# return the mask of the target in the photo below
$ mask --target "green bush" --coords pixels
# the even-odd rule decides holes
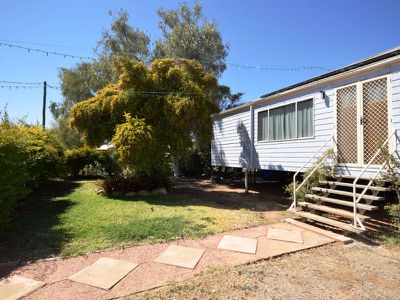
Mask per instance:
[[[201,175],[210,171],[210,165],[211,155],[210,151],[206,152],[202,152],[197,149],[193,148],[188,151],[188,152],[184,158],[183,158],[181,166],[181,170],[183,175],[189,177],[197,177]]]
[[[12,124],[8,119],[0,121],[0,223],[0,232],[6,229],[14,214],[14,211],[20,201],[27,197],[29,194],[41,181],[61,175],[63,171],[63,150],[61,145],[55,137],[40,127],[36,126],[30,126],[23,124]]]
[[[114,159],[112,154],[108,151],[101,151],[94,149],[83,147],[85,148],[79,148],[67,150],[65,153],[65,164],[67,173],[75,177],[81,176],[85,176],[85,172],[82,170],[89,168],[86,166],[93,165],[91,166],[98,165],[103,168],[103,169],[108,175],[116,173],[119,169]]]

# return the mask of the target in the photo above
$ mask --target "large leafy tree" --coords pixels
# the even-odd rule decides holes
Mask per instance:
[[[209,143],[211,136],[211,114],[217,112],[218,108],[215,104],[213,91],[218,90],[218,82],[214,75],[206,72],[201,64],[193,60],[181,59],[156,59],[148,66],[141,62],[137,62],[126,57],[118,57],[117,70],[120,75],[117,83],[108,85],[99,91],[94,97],[74,105],[71,111],[71,125],[82,133],[88,144],[93,145],[99,145],[105,140],[112,140],[118,151],[121,161],[126,167],[149,174],[156,171],[165,157],[165,153],[169,153],[174,159],[175,165],[175,175],[179,175],[179,157],[185,154],[193,139],[200,143]]]
[[[78,146],[81,144],[78,133],[74,130],[64,126],[66,121],[69,117],[71,107],[76,103],[94,96],[96,92],[109,84],[117,81],[118,76],[115,72],[114,63],[114,56],[122,53],[135,60],[145,61],[149,59],[149,48],[150,38],[143,32],[128,24],[129,15],[124,11],[119,11],[114,13],[110,12],[110,16],[113,18],[110,30],[103,31],[102,38],[98,41],[95,49],[98,59],[88,62],[78,63],[75,67],[69,68],[61,68],[59,72],[59,76],[61,83],[61,88],[64,99],[61,103],[51,103],[50,108],[56,122],[53,127],[55,131],[59,133],[68,147]]]
[[[225,59],[228,54],[228,45],[223,43],[222,37],[215,22],[209,20],[203,16],[202,7],[197,3],[192,10],[187,4],[182,4],[177,10],[167,10],[160,8],[157,12],[160,18],[159,26],[162,31],[163,38],[157,41],[154,51],[154,58],[160,58],[165,57],[195,59],[204,65],[206,71],[212,73],[217,76],[220,76],[226,68]]]
[[[116,55],[124,55],[135,61],[140,61],[147,65],[153,60],[161,58],[181,58],[194,59],[200,62],[207,72],[219,77],[226,68],[225,61],[227,55],[228,45],[224,44],[216,23],[206,19],[203,15],[201,6],[197,4],[192,8],[183,3],[177,10],[158,9],[158,14],[160,18],[160,28],[162,32],[162,38],[157,41],[152,54],[149,47],[150,39],[143,31],[130,25],[128,14],[122,10],[110,14],[113,19],[109,30],[103,31],[102,36],[95,48],[97,59],[91,62],[78,63],[74,68],[61,68],[59,74],[64,100],[60,103],[52,103],[50,108],[56,121],[54,129],[62,138],[68,147],[78,146],[81,144],[78,132],[65,126],[66,121],[69,117],[71,107],[75,104],[89,98],[94,97],[97,92],[111,83],[116,83],[119,75],[115,70],[114,59]],[[212,98],[214,102],[222,110],[235,106],[240,100],[241,94],[232,94],[228,86],[216,86],[212,91]]]

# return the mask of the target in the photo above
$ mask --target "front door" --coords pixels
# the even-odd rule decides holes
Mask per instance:
[[[388,77],[382,77],[375,79],[361,82],[337,89],[336,96],[337,105],[336,114],[337,129],[336,133],[338,162],[343,164],[359,166],[368,164],[378,150],[388,137],[388,125],[389,121],[388,114]],[[379,155],[371,164],[378,165],[383,162],[383,156]]]

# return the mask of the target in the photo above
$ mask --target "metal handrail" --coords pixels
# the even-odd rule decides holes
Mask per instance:
[[[390,140],[394,135],[397,136],[397,130],[394,130],[385,141],[382,145],[377,151],[366,166],[365,166],[361,172],[355,179],[353,182],[353,226],[356,227],[358,223],[362,229],[366,229],[358,217],[357,214],[357,204],[360,201],[374,181],[380,173],[384,167],[386,165],[387,161],[384,162],[375,174],[375,176],[371,179],[357,199],[356,190],[356,185],[358,181],[365,172],[376,158],[382,151],[386,144],[388,144]]]
[[[299,173],[312,161],[321,150],[322,149],[326,146],[329,141],[334,140],[334,135],[331,135],[328,140],[325,141],[325,142],[307,161],[293,176],[293,198],[294,200],[292,204],[289,209],[295,209],[297,205],[296,203],[297,201],[296,192],[301,188],[311,175],[315,172],[316,168],[318,168],[328,155],[325,156],[317,166],[312,171],[302,183],[296,189],[296,178]]]

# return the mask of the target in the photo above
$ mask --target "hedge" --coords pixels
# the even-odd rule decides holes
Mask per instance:
[[[17,125],[12,123],[7,120],[0,121],[0,228],[0,232],[6,229],[14,214],[14,212],[19,202],[28,196],[31,191],[42,181],[59,176],[63,173],[63,150],[61,144],[54,135],[52,135],[38,126]]]
[[[109,151],[100,151],[95,149],[87,148],[77,148],[75,149],[70,149],[65,152],[65,164],[67,173],[74,177],[78,177],[82,175],[82,171],[85,167],[90,165],[94,166],[98,164],[103,168],[106,173],[110,174],[114,174],[118,170],[118,166],[116,164],[112,155]]]

